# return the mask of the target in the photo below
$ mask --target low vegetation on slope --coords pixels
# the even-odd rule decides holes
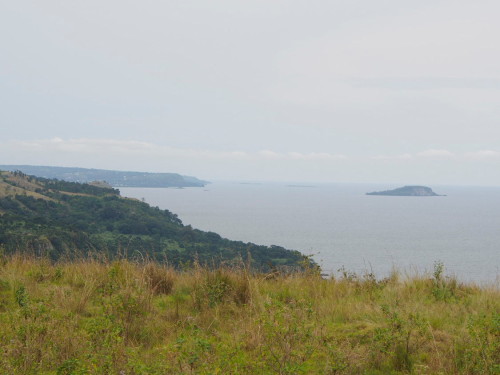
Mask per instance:
[[[196,260],[202,264],[217,264],[222,261],[237,261],[251,257],[252,268],[266,270],[278,267],[298,267],[304,257],[297,251],[290,251],[278,246],[259,246],[254,244],[227,240],[212,232],[204,232],[182,224],[181,220],[173,213],[149,205],[138,200],[120,197],[118,190],[85,184],[37,178],[18,172],[0,172],[0,244],[9,253],[19,251],[45,255],[52,259],[80,257],[89,253],[105,255],[108,259],[118,255],[122,256],[155,259],[179,268]]]
[[[437,265],[433,276],[399,279],[397,275],[378,282],[372,275],[357,276],[347,273],[336,279],[322,279],[315,269],[287,275],[277,273],[261,274],[248,272],[247,267],[210,269],[197,266],[180,271],[151,263],[136,263],[127,261],[99,262],[90,259],[59,264],[18,256],[2,258],[0,266],[0,374],[117,374],[367,374],[497,374],[500,369],[500,296],[499,289],[464,285],[442,275],[442,265]]]

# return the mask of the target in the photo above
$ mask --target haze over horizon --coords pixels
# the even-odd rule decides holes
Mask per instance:
[[[472,185],[500,186],[500,45],[499,2],[488,0],[477,2],[454,0],[407,2],[392,0],[319,1],[277,0],[227,1],[106,1],[64,2],[49,0],[45,1],[4,2],[0,7],[0,42],[3,47],[0,62],[0,129],[0,164],[26,164],[160,172],[175,172],[208,180],[247,180]]]

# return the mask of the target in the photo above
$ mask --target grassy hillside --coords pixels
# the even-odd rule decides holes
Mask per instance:
[[[322,279],[315,270],[286,275],[249,273],[245,268],[223,268],[212,270],[196,266],[181,272],[151,263],[132,263],[128,261],[102,262],[87,260],[54,264],[21,256],[2,257],[0,268],[0,374],[120,374],[367,374],[497,374],[500,370],[500,293],[498,289],[465,285],[443,276],[441,265],[437,264],[434,275],[400,280],[396,273],[389,279],[377,281],[370,275],[358,276],[347,273],[339,279]]]
[[[176,267],[182,267],[196,260],[202,264],[219,264],[223,262],[239,262],[250,255],[252,268],[268,270],[274,267],[298,267],[303,260],[303,256],[297,251],[290,251],[278,246],[263,246],[224,239],[215,233],[200,231],[184,225],[175,214],[149,205],[138,200],[120,197],[118,190],[85,184],[37,178],[18,172],[0,172],[0,245],[9,253],[18,251],[47,256],[52,259],[80,257],[90,253],[109,258],[121,256],[152,259],[168,263]]]

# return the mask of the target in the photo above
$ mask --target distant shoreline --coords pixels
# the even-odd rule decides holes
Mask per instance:
[[[85,183],[99,182],[106,183],[115,188],[126,187],[149,188],[166,188],[203,187],[211,182],[202,180],[195,177],[181,175],[177,173],[161,173],[111,170],[65,167],[42,166],[22,165],[0,165],[0,170],[13,171],[20,171],[28,175],[32,175],[37,177],[51,179],[56,179],[70,182]]]

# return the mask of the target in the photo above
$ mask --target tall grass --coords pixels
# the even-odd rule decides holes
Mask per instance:
[[[0,374],[323,374],[498,374],[500,369],[500,293],[497,286],[483,287],[461,283],[444,275],[442,265],[437,263],[434,274],[403,279],[395,272],[389,279],[377,280],[372,274],[358,275],[346,272],[338,278],[323,279],[314,269],[295,274],[258,274],[250,272],[245,266],[213,269],[194,266],[189,270],[180,271],[149,262],[83,260],[53,264],[46,260],[15,255],[3,258],[0,264]]]

